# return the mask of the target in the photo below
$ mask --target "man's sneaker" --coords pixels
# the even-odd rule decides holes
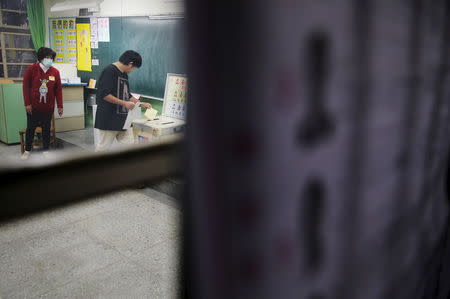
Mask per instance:
[[[21,160],[27,160],[29,157],[31,153],[30,151],[24,151],[24,152],[21,156]]]

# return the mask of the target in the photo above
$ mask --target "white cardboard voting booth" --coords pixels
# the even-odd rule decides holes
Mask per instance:
[[[144,119],[140,119],[133,121],[133,129],[138,143],[144,143],[167,135],[184,133],[186,112],[187,84],[187,79],[185,75],[175,74],[167,74],[165,91],[162,115],[152,120]]]

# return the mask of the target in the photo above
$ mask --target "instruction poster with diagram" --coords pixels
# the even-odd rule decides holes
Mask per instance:
[[[91,50],[91,39],[90,24],[76,24],[77,40],[77,66],[78,70],[85,71],[92,71]]]
[[[97,21],[98,38],[98,42],[110,42],[110,31],[109,18],[98,18]]]
[[[54,62],[61,63],[66,63],[75,64],[77,63],[76,26],[76,22],[75,18],[49,18],[50,34],[50,40],[51,48],[54,49],[57,55]]]
[[[167,74],[166,85],[164,100],[164,112],[166,116],[182,119],[186,119],[186,110],[187,86],[187,79],[185,75],[171,74]]]

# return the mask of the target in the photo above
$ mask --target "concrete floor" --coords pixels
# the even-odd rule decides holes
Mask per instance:
[[[127,190],[91,199],[72,205],[49,211],[12,222],[0,225],[0,299],[10,298],[175,298],[178,290],[177,277],[178,268],[179,230],[180,211],[176,200],[169,196],[149,188],[137,190]],[[90,150],[89,136],[88,132],[70,132],[58,135],[66,149],[71,148],[75,143],[82,150]],[[0,159],[18,157],[19,146],[7,146],[0,143]]]
[[[51,146],[51,150],[56,151],[70,151],[75,153],[78,152],[94,151],[94,145],[93,128],[85,128],[87,129],[73,131],[63,132],[57,133],[57,140],[56,144]],[[16,144],[11,145],[7,145],[1,142],[0,143],[0,164],[3,159],[11,161],[20,161],[20,145]],[[35,156],[34,160],[41,157],[39,147],[32,153],[31,157]]]
[[[64,141],[66,144],[65,143],[66,148],[71,146],[69,145],[76,145],[76,146],[88,151],[93,151],[95,150],[94,145],[94,137],[93,128],[86,128],[85,130],[81,130],[65,132],[57,133],[57,138]]]

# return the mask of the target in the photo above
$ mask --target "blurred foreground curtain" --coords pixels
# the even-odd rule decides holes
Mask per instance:
[[[448,232],[448,194],[445,188],[450,140],[450,82],[449,78],[450,0],[425,1],[359,0],[326,1],[304,0],[256,0],[240,1],[186,0],[189,42],[189,76],[190,80],[187,139],[187,197],[185,201],[185,282],[187,298],[204,299],[250,299],[447,299],[450,286],[450,242]]]
[[[37,50],[45,45],[45,16],[44,5],[43,0],[27,0],[27,8],[28,20],[31,34],[35,50]]]

